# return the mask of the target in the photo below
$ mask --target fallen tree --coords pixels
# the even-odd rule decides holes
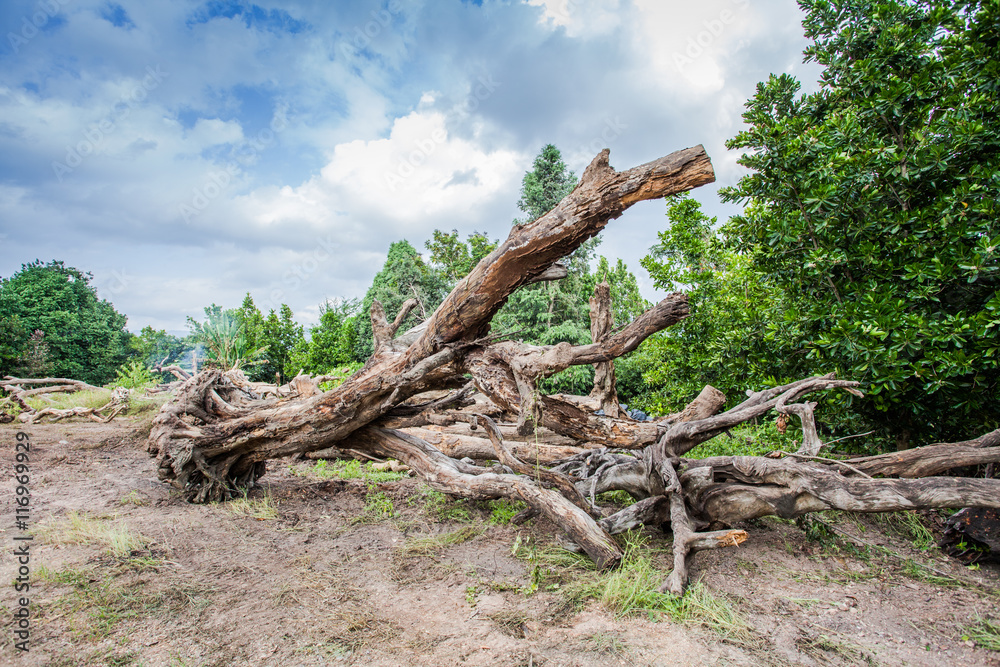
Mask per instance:
[[[154,419],[148,449],[158,460],[159,477],[179,487],[193,503],[220,500],[262,477],[268,460],[291,455],[385,457],[403,461],[435,489],[461,497],[521,499],[530,507],[522,517],[545,515],[601,567],[613,567],[623,555],[612,535],[642,525],[672,525],[676,566],[664,589],[681,593],[690,555],[702,549],[740,544],[748,534],[732,527],[740,521],[772,514],[787,518],[831,508],[871,511],[976,505],[1000,507],[1000,481],[962,478],[874,479],[904,466],[897,460],[837,461],[819,456],[822,446],[813,419],[814,403],[801,401],[810,393],[840,389],[860,395],[856,383],[826,375],[756,392],[728,411],[722,393],[708,387],[683,411],[655,422],[640,422],[618,413],[611,362],[689,314],[685,294],[673,293],[620,331],[610,331],[608,291],[598,285],[593,302],[593,344],[534,346],[508,339],[490,329],[491,320],[515,289],[539,280],[559,278],[553,266],[636,202],[684,191],[715,180],[705,150],[696,146],[620,173],[610,167],[606,149],[589,165],[576,188],[551,211],[532,222],[515,226],[506,240],[471,271],[420,326],[397,336],[401,322],[418,303],[409,300],[391,321],[377,301],[371,309],[375,351],[364,367],[335,389],[321,392],[316,381],[300,375],[287,390],[262,393],[238,371],[206,370],[186,380]],[[805,436],[801,450],[768,457],[684,458],[694,447],[771,411],[800,418]],[[591,364],[601,369],[592,397],[542,396],[537,382],[571,366]],[[945,472],[951,462],[973,460],[965,454],[953,459],[926,448],[908,451],[909,471]],[[627,491],[638,502],[614,514],[599,506],[596,495],[611,490]],[[973,457],[979,462],[1000,460],[1000,448],[993,440]],[[936,465],[920,467],[925,455],[935,457]],[[484,459],[500,461],[497,466],[476,465]]]

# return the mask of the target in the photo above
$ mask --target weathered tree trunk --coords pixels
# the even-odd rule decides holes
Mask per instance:
[[[290,455],[388,457],[400,460],[440,491],[473,498],[513,497],[528,503],[531,513],[548,517],[602,567],[614,566],[623,554],[611,535],[639,526],[673,526],[675,569],[663,588],[679,594],[687,578],[687,558],[697,550],[741,543],[748,535],[738,528],[699,533],[710,524],[726,525],[769,514],[790,517],[831,508],[866,511],[968,506],[1000,507],[1000,480],[928,477],[961,464],[1000,462],[1000,437],[995,433],[973,442],[922,448],[883,457],[838,461],[817,457],[823,445],[812,417],[816,404],[799,401],[810,393],[838,388],[861,396],[854,383],[827,374],[752,393],[740,404],[723,412],[726,396],[709,386],[681,412],[656,422],[638,422],[618,414],[611,362],[688,315],[686,295],[672,294],[617,333],[611,333],[606,284],[597,289],[592,344],[532,346],[491,336],[490,321],[514,291],[532,282],[559,278],[557,263],[636,202],[687,190],[715,180],[704,149],[697,146],[620,173],[609,167],[607,150],[596,157],[573,192],[542,218],[513,228],[508,238],[465,277],[423,323],[397,337],[398,328],[416,300],[408,301],[391,322],[377,301],[371,309],[375,351],[364,367],[337,388],[322,393],[317,379],[301,376],[261,398],[264,388],[248,382],[239,371],[206,370],[188,379],[154,419],[148,449],[158,460],[160,477],[178,486],[194,503],[221,499],[264,475],[267,460]],[[801,417],[805,438],[799,452],[763,457],[688,458],[694,447],[773,410]],[[579,364],[605,365],[595,398],[540,396],[538,380]],[[599,506],[598,493],[625,490],[639,502],[611,515]],[[449,389],[453,392],[414,404],[419,393]],[[461,460],[499,459],[491,469]],[[922,477],[918,479],[873,479],[878,474]],[[475,389],[487,398],[472,398]]]
[[[596,286],[594,294],[589,301],[590,308],[591,330],[592,341],[596,343],[604,341],[614,327],[614,319],[611,300],[610,287],[607,282],[603,281]],[[616,389],[614,361],[594,363],[594,386],[591,396],[598,399],[599,409],[603,411],[604,415],[615,418],[620,416],[620,409]]]
[[[488,346],[490,321],[517,288],[532,282],[636,202],[687,190],[715,180],[711,165],[702,147],[684,150],[621,173],[609,167],[607,149],[595,158],[574,190],[551,211],[531,223],[515,226],[506,240],[461,280],[415,335],[392,339],[401,317],[389,325],[378,303],[371,310],[377,348],[365,367],[336,389],[291,403],[260,404],[218,372],[206,371],[188,381],[154,420],[149,449],[159,459],[160,476],[181,486],[192,500],[202,502],[229,496],[234,485],[250,483],[263,472],[267,459],[332,447],[416,393],[454,383],[462,357]],[[576,349],[574,364],[613,359],[597,344]],[[185,422],[185,416],[195,417],[195,423]],[[615,341],[624,346],[633,341]]]

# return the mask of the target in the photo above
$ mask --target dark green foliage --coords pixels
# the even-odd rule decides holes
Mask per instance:
[[[426,264],[418,253],[407,240],[391,243],[386,261],[382,269],[375,277],[362,302],[361,311],[355,321],[357,330],[354,351],[354,360],[361,362],[366,361],[374,351],[373,333],[369,314],[373,301],[377,299],[382,305],[389,320],[393,320],[405,301],[416,296],[422,305],[409,315],[399,329],[400,333],[416,325],[425,312],[428,317],[447,295],[447,285],[444,277]]]
[[[98,298],[96,291],[90,284],[91,276],[55,260],[47,264],[36,261],[21,267],[20,271],[0,282],[0,375],[11,374],[25,370],[32,372],[42,371],[56,376],[67,377],[100,385],[114,379],[116,370],[129,358],[131,334],[125,330],[126,317],[115,310],[111,303]]]
[[[254,376],[267,381],[273,381],[280,385],[286,383],[302,368],[292,368],[292,352],[304,337],[303,327],[295,323],[291,309],[285,304],[281,304],[278,314],[271,310],[263,323],[260,335],[260,340],[266,348],[266,361],[254,369]]]
[[[360,304],[355,298],[334,303],[328,302],[320,306],[320,324],[311,328],[309,340],[301,339],[292,354],[292,366],[303,369],[310,374],[325,374],[336,368],[340,368],[352,364],[356,339],[356,318]]]
[[[820,92],[799,97],[799,84],[789,76],[775,76],[759,86],[743,117],[749,126],[729,143],[730,148],[750,150],[739,161],[753,171],[724,192],[724,199],[748,203],[744,215],[733,218],[725,230],[735,249],[752,259],[752,267],[777,285],[789,306],[784,323],[804,345],[810,366],[864,382],[869,396],[859,407],[905,442],[910,432],[919,439],[957,439],[996,428],[1000,407],[997,399],[1000,298],[997,294],[1000,200],[1000,5],[992,1],[806,0],[804,27],[815,43],[806,50],[807,57],[825,66]]]
[[[790,379],[796,379],[807,370],[795,326],[786,321],[781,292],[768,277],[752,271],[750,257],[728,249],[716,232],[716,219],[704,216],[697,201],[685,194],[667,198],[668,230],[659,233],[659,242],[641,262],[650,274],[658,288],[669,290],[681,289],[688,293],[691,315],[672,327],[650,338],[633,357],[632,366],[626,365],[620,379],[634,383],[635,366],[641,370],[651,391],[646,395],[635,395],[633,399],[643,408],[658,413],[678,411],[707,384],[713,385],[731,398],[738,398],[746,388],[759,389]]]
[[[522,188],[518,208],[527,215],[524,219],[515,220],[515,224],[530,222],[542,216],[556,206],[576,186],[577,180],[574,173],[568,170],[559,150],[552,143],[543,147],[533,164],[533,169],[526,173],[522,181]]]

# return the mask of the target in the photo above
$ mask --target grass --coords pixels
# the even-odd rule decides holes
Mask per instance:
[[[665,616],[675,622],[709,628],[731,643],[756,649],[759,643],[748,622],[727,600],[714,594],[702,583],[694,583],[681,597],[658,591],[668,573],[655,566],[654,557],[663,551],[649,546],[648,539],[638,530],[624,534],[624,555],[620,566],[611,572],[595,573],[592,561],[584,555],[553,547],[539,547],[530,540],[517,537],[511,554],[529,562],[531,583],[523,592],[530,594],[540,587],[550,590],[561,590],[571,605],[578,608],[593,599],[617,618],[644,615],[656,621]]]
[[[145,506],[149,504],[149,499],[138,491],[133,489],[129,493],[122,496],[117,502],[121,505],[129,505],[137,507]]]
[[[524,502],[507,499],[494,500],[489,502],[490,514],[489,523],[495,525],[509,525],[514,517],[528,506]]]
[[[39,526],[38,535],[41,540],[56,544],[96,544],[105,549],[108,554],[118,559],[125,559],[145,550],[152,540],[131,529],[121,519],[110,519],[93,517],[73,511],[62,520]]]
[[[371,462],[362,462],[355,459],[342,459],[330,461],[321,458],[314,465],[290,469],[293,474],[317,477],[321,479],[359,479],[369,483],[381,483],[401,480],[409,476],[407,472],[393,472],[388,470],[384,471],[374,469]]]
[[[425,484],[421,484],[417,489],[417,493],[408,498],[408,504],[422,504],[426,512],[442,521],[471,522],[473,518],[469,504],[463,499],[454,499],[443,493],[435,490]]]
[[[108,637],[125,621],[151,614],[178,615],[190,605],[205,606],[210,602],[202,596],[206,590],[184,585],[173,585],[160,592],[150,592],[147,582],[136,581],[130,585],[121,584],[106,573],[90,570],[70,568],[54,571],[41,566],[36,573],[39,580],[58,585],[69,586],[71,592],[56,599],[52,604],[70,617],[70,625],[75,634],[85,639],[98,641]],[[86,620],[80,624],[78,616],[81,612]]]
[[[985,648],[992,651],[1000,651],[1000,622],[994,621],[980,617],[966,628],[962,637],[963,640],[971,640],[981,647]]]
[[[277,519],[278,515],[277,504],[270,495],[266,493],[260,498],[250,498],[245,491],[243,496],[226,502],[226,507],[229,512],[238,516],[246,516],[258,520],[270,520]]]
[[[362,513],[353,519],[353,523],[360,524],[369,524],[391,519],[396,516],[396,512],[395,507],[391,499],[383,492],[376,491],[374,484],[369,484],[368,490],[364,507]]]
[[[112,390],[108,389],[98,389],[67,393],[40,394],[27,398],[26,403],[37,410],[46,408],[65,409],[77,407],[92,408],[96,409],[105,406],[111,399]],[[169,400],[171,396],[157,396],[149,399],[141,399],[135,398],[129,402],[129,407],[123,414],[130,416],[134,416],[149,412],[156,412],[163,404]]]
[[[873,520],[882,527],[892,531],[910,540],[914,547],[922,551],[926,551],[936,547],[936,540],[933,534],[923,522],[919,514],[913,511],[902,511],[887,513],[877,513],[872,516]]]
[[[861,665],[865,664],[873,666],[877,664],[873,658],[867,654],[860,648],[848,642],[830,637],[824,634],[813,636],[800,635],[795,641],[796,647],[801,651],[821,664],[827,662],[828,654],[833,653],[845,660],[847,664],[856,665]]]
[[[600,632],[587,637],[586,641],[590,646],[590,650],[594,652],[607,655],[614,658],[623,658],[629,653],[629,649],[626,643],[620,639],[617,634]]]
[[[431,557],[439,555],[449,547],[472,540],[485,532],[485,528],[481,526],[464,526],[453,531],[434,536],[409,538],[400,550],[401,554],[408,557],[415,557],[420,556]]]

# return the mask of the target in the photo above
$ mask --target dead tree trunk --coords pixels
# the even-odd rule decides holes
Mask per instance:
[[[453,384],[464,356],[487,347],[491,319],[516,289],[535,280],[635,203],[690,189],[714,181],[714,172],[702,146],[679,152],[620,173],[609,167],[607,149],[595,158],[574,190],[550,212],[530,223],[513,227],[508,239],[464,277],[423,325],[411,334],[392,339],[399,320],[389,325],[379,305],[371,310],[377,349],[364,368],[336,389],[291,403],[261,404],[220,374],[207,371],[187,381],[154,421],[149,450],[159,459],[160,476],[181,486],[192,500],[200,502],[227,497],[235,485],[253,482],[264,470],[267,459],[334,446],[416,393]],[[599,353],[600,344],[582,347],[578,354]],[[611,360],[607,354],[601,359],[578,359],[577,364]]]
[[[266,399],[239,373],[208,370],[188,379],[154,419],[148,450],[158,459],[159,477],[176,485],[194,502],[222,499],[264,475],[267,460],[297,454],[391,457],[406,463],[438,491],[475,498],[511,497],[525,501],[534,513],[547,516],[602,567],[617,564],[622,552],[610,535],[638,525],[674,525],[675,570],[664,589],[679,593],[685,582],[689,555],[701,549],[737,544],[747,538],[741,529],[699,532],[711,524],[726,525],[769,514],[788,517],[831,508],[871,511],[976,505],[1000,508],[1000,480],[929,477],[957,464],[1000,462],[1000,436],[956,445],[937,445],[880,458],[837,461],[816,457],[822,446],[812,417],[815,403],[801,402],[809,393],[838,389],[861,395],[855,383],[823,375],[752,393],[743,402],[724,412],[725,396],[709,386],[682,412],[655,422],[638,422],[618,415],[612,377],[598,392],[604,415],[587,408],[587,399],[538,395],[538,380],[577,364],[607,364],[688,315],[687,296],[673,293],[616,334],[610,335],[606,314],[595,317],[594,341],[588,345],[533,346],[491,337],[490,322],[514,290],[533,282],[559,277],[553,266],[636,202],[687,190],[715,180],[710,162],[700,146],[619,173],[610,167],[606,149],[592,161],[574,191],[542,218],[513,228],[508,238],[468,274],[421,325],[396,337],[410,304],[390,321],[378,302],[371,311],[376,350],[365,366],[337,388],[323,393],[315,382],[300,377]],[[761,457],[689,458],[694,447],[772,410],[801,417],[807,440],[798,453]],[[624,489],[639,502],[603,519],[597,494]],[[497,459],[512,472],[503,474],[458,459]],[[424,391],[454,389],[450,395],[414,405],[408,400]],[[466,374],[489,403],[472,404]],[[922,477],[918,479],[874,479],[877,474]],[[496,426],[487,414],[517,423]],[[455,426],[455,433],[430,430]],[[605,307],[599,290],[597,309]]]
[[[614,319],[611,300],[610,287],[607,282],[603,281],[596,286],[594,294],[589,301],[590,308],[591,330],[592,341],[596,343],[602,342],[610,333],[614,326]],[[616,388],[614,361],[594,363],[595,378],[593,390],[590,395],[599,401],[599,409],[603,411],[604,415],[615,418],[620,417],[620,411]]]

